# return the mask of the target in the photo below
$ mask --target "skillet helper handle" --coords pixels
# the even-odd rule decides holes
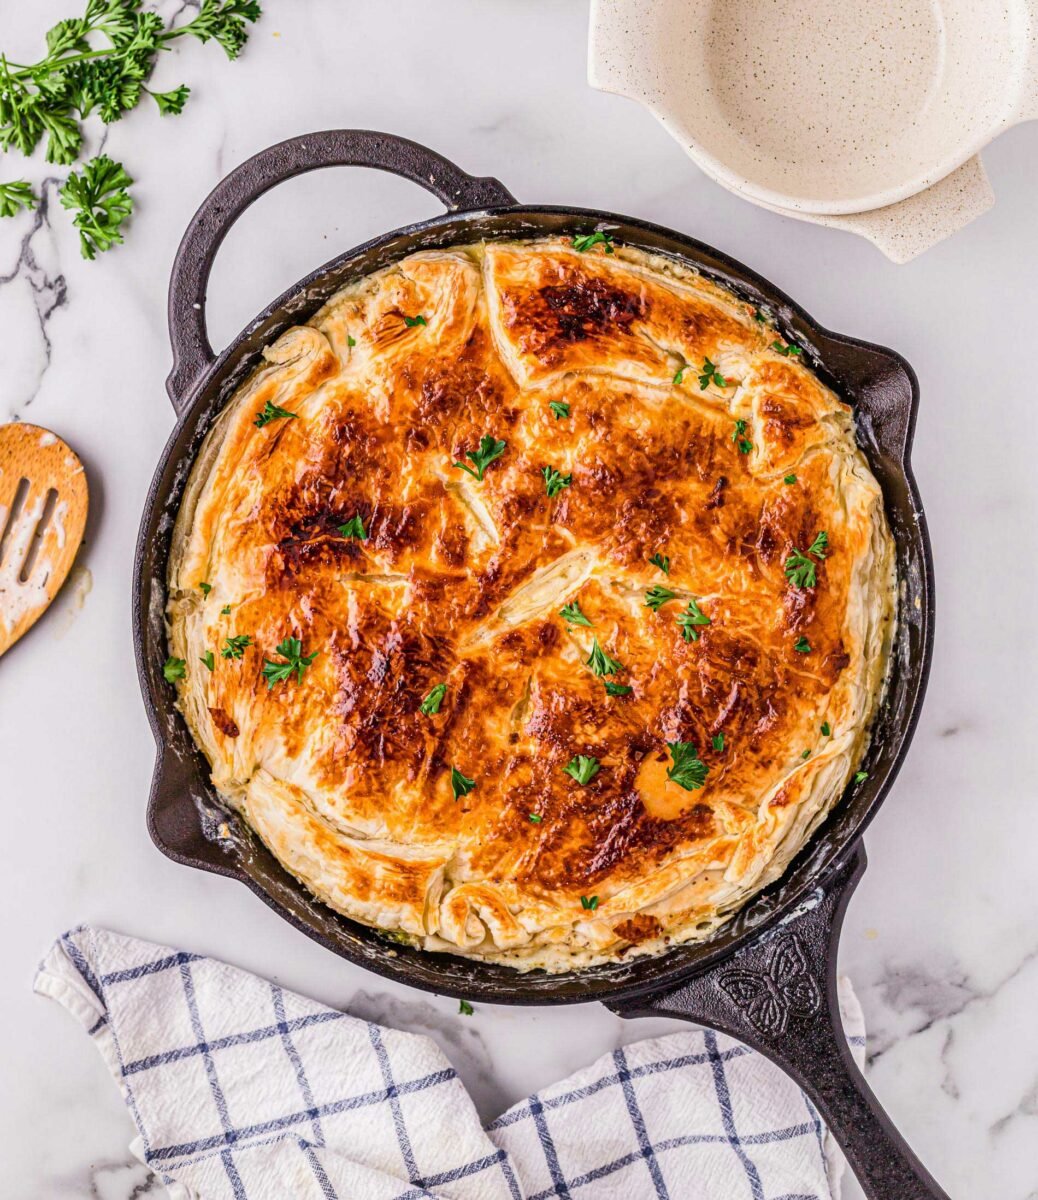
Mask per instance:
[[[778,1065],[803,1088],[838,1141],[868,1200],[949,1200],[894,1127],[854,1061],[840,1022],[836,977],[836,949],[846,905],[867,864],[861,845],[784,924],[756,943],[672,991],[610,1004],[622,1016],[668,1016],[702,1023],[751,1045]]]
[[[321,167],[356,166],[381,169],[411,180],[437,196],[451,212],[516,204],[514,196],[495,178],[471,176],[444,157],[415,142],[374,130],[324,130],[292,138],[263,150],[234,169],[210,193],[191,220],[174,260],[168,299],[168,318],[174,365],[167,380],[167,390],[178,415],[184,411],[196,383],[216,358],[206,333],[205,306],[208,281],[216,253],[233,223],[253,202],[276,185],[295,176]]]

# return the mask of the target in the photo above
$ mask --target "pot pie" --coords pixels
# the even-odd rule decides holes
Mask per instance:
[[[885,678],[895,605],[894,551],[879,487],[855,443],[851,410],[814,375],[764,314],[689,268],[594,235],[419,251],[342,289],[310,322],[283,333],[218,418],[197,458],[176,523],[169,578],[170,680],[217,789],[288,871],[332,909],[416,946],[548,971],[585,967],[704,938],[784,869],[856,775]]]

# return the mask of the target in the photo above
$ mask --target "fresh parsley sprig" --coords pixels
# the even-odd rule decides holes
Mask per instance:
[[[163,674],[167,682],[175,682],[186,677],[186,661],[180,658],[169,656],[163,666]]]
[[[578,601],[574,600],[571,604],[564,606],[560,611],[560,616],[571,625],[577,625],[587,627],[592,627],[592,623],[582,611]]]
[[[418,314],[414,316],[403,315],[405,325],[409,328],[414,328],[420,326],[427,327],[428,323],[424,315]]]
[[[785,344],[775,339],[770,347],[775,352],[785,357],[798,357],[802,355],[802,348],[794,343]]]
[[[828,547],[828,536],[826,531],[820,531],[805,553],[794,547],[785,563],[785,575],[792,585],[799,589],[813,588],[816,584],[816,564],[812,558],[822,561],[827,557]]]
[[[606,254],[614,253],[613,237],[599,230],[597,230],[589,234],[574,236],[572,240],[573,248],[579,252],[585,252],[597,245],[601,244]]]
[[[421,714],[428,716],[437,714],[447,693],[447,684],[439,683],[432,688],[419,705]]]
[[[711,625],[711,620],[699,607],[695,599],[690,599],[686,609],[677,615],[677,622],[682,630],[683,639],[687,642],[699,640],[700,635],[697,627]]]
[[[729,384],[716,365],[709,358],[705,357],[698,377],[701,390],[705,390],[712,382],[717,388],[727,388]]]
[[[508,444],[503,440],[498,440],[489,435],[485,435],[481,438],[478,450],[466,452],[465,457],[471,460],[476,466],[471,467],[457,460],[453,465],[472,475],[478,481],[483,481],[484,473],[488,465],[505,453]]]
[[[547,496],[552,499],[565,488],[570,487],[572,483],[572,474],[564,475],[550,466],[544,466],[541,472],[545,485]]]
[[[596,635],[593,639],[593,643],[589,658],[586,662],[596,676],[614,675],[623,670],[623,666],[620,662],[609,657],[600,645]]]
[[[669,601],[676,597],[676,593],[668,588],[659,585],[655,585],[646,591],[644,605],[649,608],[654,612],[658,612],[661,607]]]
[[[305,671],[317,656],[318,650],[304,656],[301,640],[294,638],[285,638],[276,648],[275,653],[282,656],[284,661],[280,662],[264,659],[262,674],[270,690],[278,683],[288,680],[294,671],[297,676],[297,681],[301,683]]]
[[[132,211],[133,202],[127,190],[134,182],[121,164],[102,154],[85,163],[81,171],[71,173],[59,192],[62,206],[74,214],[73,223],[79,231],[81,252],[84,258],[92,261],[99,252],[104,252],[123,241],[122,226]]]
[[[656,553],[650,557],[648,561],[653,565],[659,568],[664,574],[669,576],[670,572],[670,557],[660,553]]]
[[[296,419],[299,415],[274,404],[268,399],[263,408],[255,417],[254,424],[257,428],[262,428],[274,420],[283,419]]]
[[[552,401],[548,403],[550,409],[557,420],[571,417],[571,412],[569,402]]]
[[[30,184],[23,180],[18,180],[7,183],[0,183],[0,218],[12,217],[20,210],[29,210],[36,207],[37,199],[33,192]]]
[[[362,517],[359,514],[354,516],[351,520],[342,525],[337,527],[340,535],[345,538],[352,538],[364,541],[368,540],[368,534],[364,527]]]
[[[466,776],[459,770],[453,766],[451,768],[451,784],[454,797],[455,800],[470,793],[476,786],[475,780]]]
[[[250,635],[234,635],[226,638],[225,643],[220,652],[222,657],[229,660],[242,660],[245,649],[252,645],[252,639]]]
[[[603,682],[606,693],[612,696],[624,696],[633,692],[633,687],[626,685],[620,684],[608,679],[604,679]]]
[[[753,447],[752,442],[745,436],[747,427],[747,423],[745,419],[737,419],[734,423],[734,427],[731,440],[736,443],[740,453],[746,454],[750,453]]]
[[[667,778],[686,790],[698,790],[704,786],[708,772],[708,765],[700,759],[694,743],[688,742],[676,741],[667,743],[672,759],[672,765],[667,772]]]

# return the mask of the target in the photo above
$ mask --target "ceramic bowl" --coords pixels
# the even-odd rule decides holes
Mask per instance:
[[[988,208],[994,199],[977,152],[1005,127],[1038,116],[1038,0],[701,0],[592,0],[589,72],[591,86],[637,99],[651,110],[704,171],[731,190],[769,209],[862,232],[897,260],[907,259]]]

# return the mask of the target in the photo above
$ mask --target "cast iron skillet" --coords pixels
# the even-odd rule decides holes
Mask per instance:
[[[181,242],[170,282],[169,317],[174,363],[167,387],[179,419],[159,463],[145,506],[136,553],[133,615],[139,678],[159,749],[147,817],[156,846],[175,861],[240,879],[287,920],[335,953],[389,978],[429,991],[494,1003],[549,1004],[599,1000],[623,1016],[662,1014],[703,1023],[750,1043],[783,1067],[811,1096],[872,1200],[946,1197],[898,1134],[857,1069],[842,1034],[836,995],[836,950],[844,909],[867,863],[860,836],[893,782],[915,727],[931,659],[934,606],[931,548],[908,458],[919,394],[909,364],[889,350],[827,332],[773,285],[723,254],[676,232],[633,218],[574,208],[520,205],[496,179],[471,177],[432,151],[398,137],[368,131],[332,130],[291,139],[258,154],[231,172],[204,201]],[[411,949],[335,913],[310,897],[236,818],[219,806],[204,758],[194,746],[161,670],[168,653],[164,617],[170,534],[187,476],[204,434],[264,348],[288,327],[305,320],[342,285],[416,250],[484,239],[570,234],[605,226],[623,243],[674,256],[774,312],[784,333],[807,349],[810,362],[854,407],[858,439],[882,487],[896,544],[900,584],[899,629],[890,682],[865,765],[869,777],[847,793],[781,880],[759,896],[707,942],[673,949],[664,956],[553,976]],[[230,225],[251,203],[277,183],[314,168],[340,165],[374,167],[403,176],[432,191],[448,208],[447,214],[379,236],[320,267],[271,304],[218,356],[207,341],[204,305],[212,260]]]

